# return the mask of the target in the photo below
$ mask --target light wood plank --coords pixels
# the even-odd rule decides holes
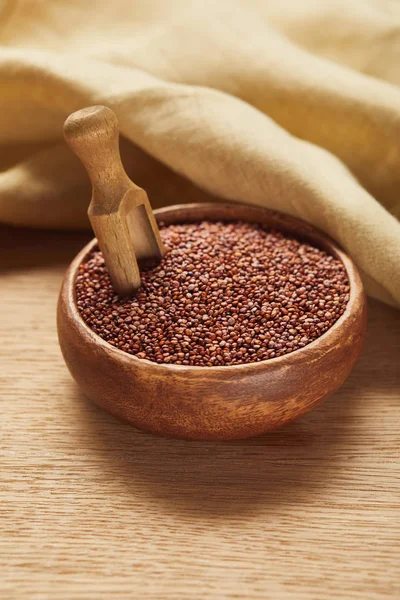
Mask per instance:
[[[398,312],[371,300],[368,339],[360,362],[342,388],[316,411],[280,431],[252,440],[230,443],[192,443],[151,437],[117,421],[87,401],[77,389],[65,367],[56,341],[55,314],[57,294],[67,263],[89,237],[82,235],[14,230],[0,227],[1,253],[0,337],[1,459],[0,482],[2,599],[56,600],[113,598],[170,599],[255,599],[397,599],[400,595],[400,409],[400,322]]]

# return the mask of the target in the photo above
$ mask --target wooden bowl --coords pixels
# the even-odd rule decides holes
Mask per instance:
[[[85,324],[76,307],[74,287],[78,268],[95,245],[96,239],[89,243],[76,257],[67,271],[60,294],[58,308],[58,330],[61,349],[73,377],[86,395],[106,410],[145,431],[181,438],[203,440],[229,440],[259,435],[295,419],[312,409],[341,385],[350,372],[361,351],[366,327],[366,302],[361,280],[351,259],[326,236],[305,223],[286,215],[262,208],[238,204],[195,204],[169,207],[155,212],[157,220],[167,224],[211,220],[241,220],[260,223],[300,236],[339,258],[345,266],[350,283],[350,297],[345,311],[335,324],[319,338],[308,345],[287,355],[252,364],[214,367],[192,367],[169,364],[159,364],[130,355],[112,346],[98,336]]]

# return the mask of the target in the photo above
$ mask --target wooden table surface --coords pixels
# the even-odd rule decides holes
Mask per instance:
[[[299,600],[400,598],[400,433],[400,313],[375,301],[370,301],[369,332],[361,360],[342,388],[314,412],[282,430],[252,440],[230,443],[194,443],[153,437],[121,423],[86,400],[74,384],[61,358],[56,336],[55,311],[58,290],[67,264],[87,239],[87,235],[25,231],[2,227],[0,231],[1,247],[0,313],[1,357],[1,479],[0,596],[3,600],[114,599],[294,599]]]

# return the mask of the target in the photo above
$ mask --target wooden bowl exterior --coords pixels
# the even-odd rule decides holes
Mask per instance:
[[[330,239],[307,224],[275,211],[239,204],[198,204],[171,207],[155,211],[157,221],[166,223],[193,222],[205,219],[216,220],[241,220],[266,224],[307,239],[339,257],[345,266],[350,282],[350,298],[344,314],[325,334],[305,347],[288,355],[253,364],[216,367],[189,367],[178,365],[161,365],[132,356],[108,344],[88,328],[79,314],[75,302],[74,286],[78,267],[96,243],[95,239],[83,249],[68,268],[61,290],[58,307],[58,330],[61,349],[73,377],[86,395],[106,410],[143,430],[158,434],[188,439],[207,440],[226,440],[244,438],[257,435],[281,426],[309,411],[339,387],[349,374],[361,351],[366,327],[366,301],[361,281],[354,264]]]

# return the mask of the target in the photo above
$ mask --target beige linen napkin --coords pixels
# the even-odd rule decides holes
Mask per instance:
[[[121,126],[123,159],[132,178],[148,191],[153,207],[174,203],[223,198],[276,208],[304,219],[329,233],[352,255],[362,273],[369,292],[391,304],[400,305],[400,201],[399,196],[400,174],[400,4],[395,0],[279,0],[112,0],[54,0],[44,3],[34,0],[0,1],[0,222],[38,227],[77,228],[88,227],[86,212],[90,194],[87,176],[62,139],[62,122],[70,112],[91,104],[106,104],[116,111]]]

